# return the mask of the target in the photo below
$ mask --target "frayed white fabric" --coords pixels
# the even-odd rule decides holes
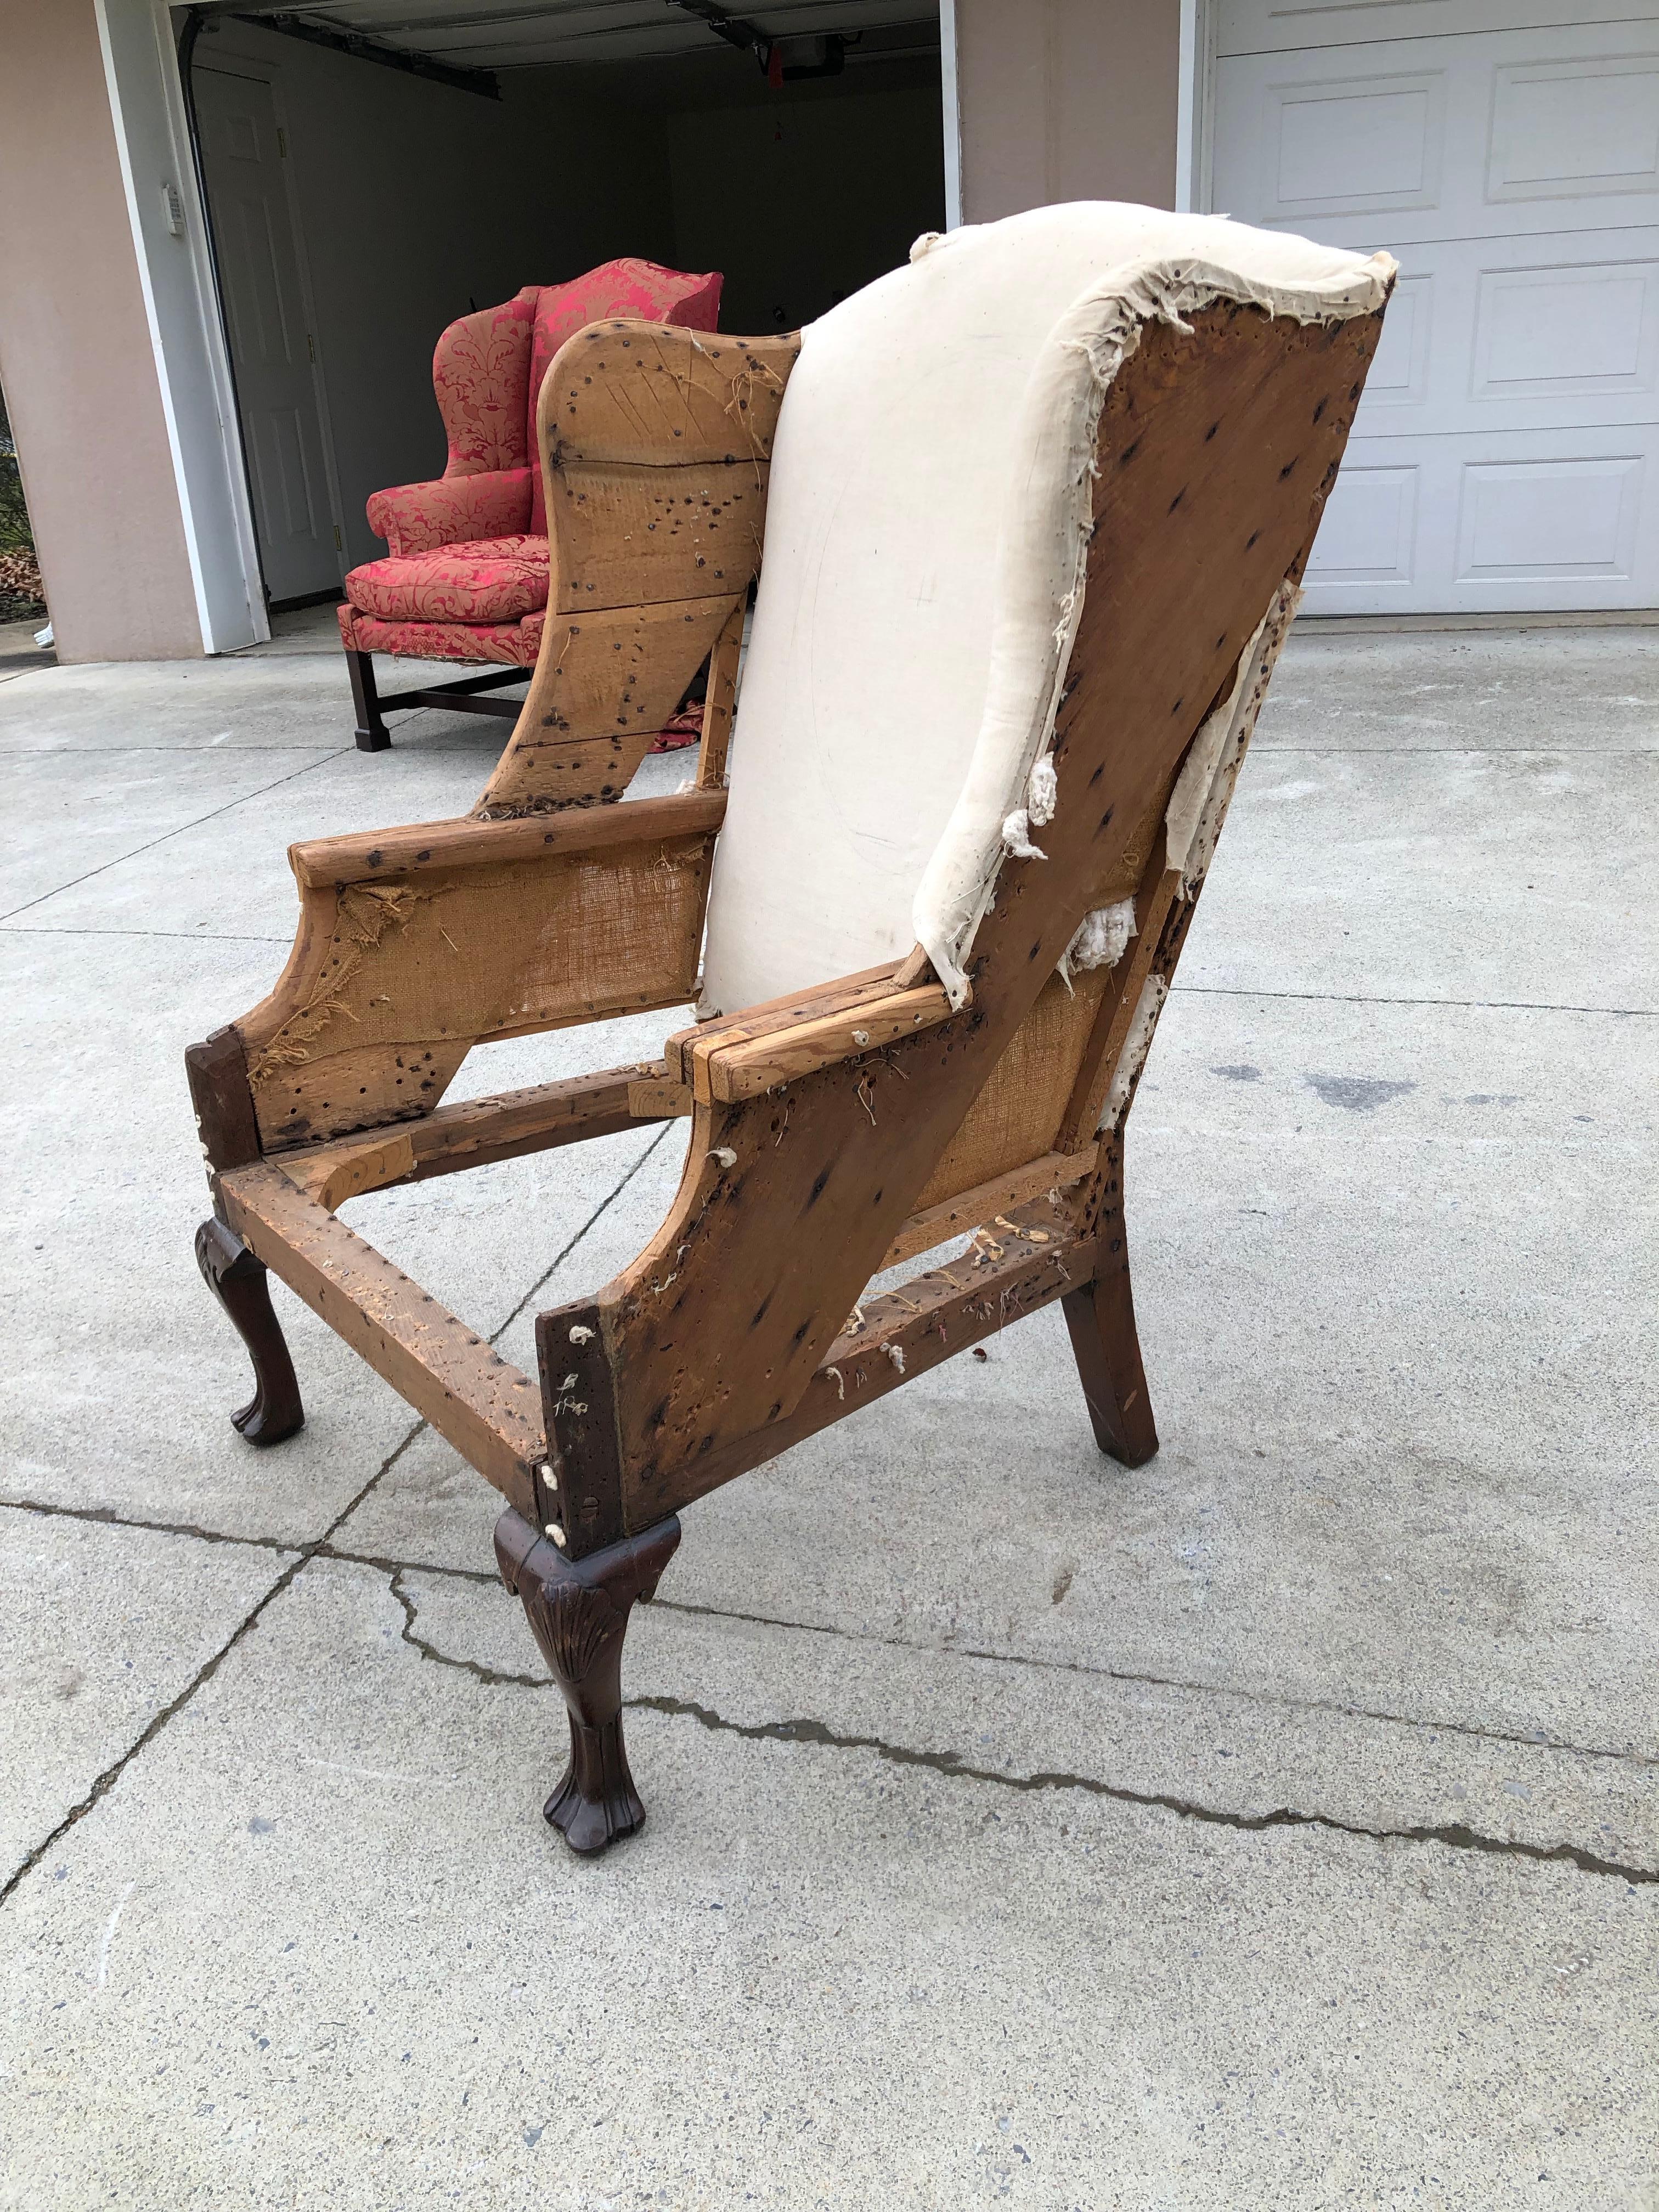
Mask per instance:
[[[1165,815],[1165,866],[1182,872],[1184,882],[1189,851],[1221,759],[1236,729],[1242,698],[1246,691],[1267,620],[1265,617],[1240,659],[1233,687],[1224,701],[1210,714],[1189,746],[1170,799]]]
[[[1166,866],[1181,870],[1183,891],[1195,892],[1206,872],[1277,658],[1301,601],[1302,591],[1288,582],[1282,583],[1239,663],[1236,683],[1227,699],[1212,713],[1189,749],[1169,802],[1165,819]]]
[[[1154,974],[1146,978],[1102,1110],[1098,1128],[1100,1135],[1115,1131],[1121,1125],[1134,1085],[1146,1058],[1168,988],[1164,979]]]
[[[967,997],[964,963],[1000,869],[1011,853],[1035,860],[1041,827],[1066,799],[1048,751],[1085,587],[1095,434],[1106,391],[1148,319],[1177,320],[1216,297],[1249,301],[1303,321],[1341,319],[1380,307],[1395,264],[1225,221],[1086,202],[919,240],[912,260],[809,326],[783,404],[773,459],[765,558],[732,747],[730,802],[714,866],[702,1012],[732,1011],[925,948],[957,1004]]]
[[[1067,985],[1073,972],[1115,967],[1127,949],[1130,938],[1137,933],[1134,900],[1127,899],[1091,911],[1079,927],[1057,966]]]
[[[1009,814],[1001,824],[1000,839],[1003,848],[1012,857],[1030,860],[1044,860],[1048,855],[1031,842],[1030,834],[1031,820],[1027,809],[1020,808]]]

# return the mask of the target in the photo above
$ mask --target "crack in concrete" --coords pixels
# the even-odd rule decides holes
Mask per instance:
[[[203,931],[173,931],[129,929],[109,927],[31,925],[7,922],[0,926],[0,934],[76,934],[92,937],[128,939],[153,939],[199,942],[237,942],[290,945],[293,939],[289,937]]]
[[[1621,1018],[1659,1018],[1659,1009],[1594,1006],[1553,1002],[1464,1000],[1438,997],[1407,997],[1371,994],[1322,992],[1210,986],[1176,982],[1170,986],[1171,994],[1233,996],[1248,999],[1279,999],[1312,1002],[1437,1007],[1459,1010],[1528,1011],[1578,1013]]]
[[[665,1612],[826,1637],[901,1651],[1037,1671],[1046,1671],[1268,1707],[1294,1713],[1320,1713],[1420,1732],[1643,1767],[1659,1767],[1659,1756],[1635,1749],[1588,1745],[1538,1732],[1508,1730],[1429,1716],[1415,1716],[1332,1699],[1301,1698],[1249,1686],[1176,1677],[966,1644],[927,1643],[826,1623],[750,1613],[659,1596],[653,1601]],[[0,1511],[9,1510],[144,1532],[161,1533],[289,1553],[305,1548],[305,1540],[263,1537],[122,1516],[107,1508],[76,1508],[29,1499],[0,1498]],[[395,1577],[411,1573],[499,1587],[496,1571],[365,1553],[337,1546],[325,1537],[311,1546],[311,1557],[373,1569]],[[548,1679],[485,1671],[478,1679],[536,1686]],[[472,1663],[434,1652],[442,1663],[465,1667]]]
[[[1086,1775],[1047,1770],[1022,1776],[974,1766],[954,1752],[927,1753],[872,1736],[844,1735],[807,1718],[748,1724],[732,1721],[692,1701],[644,1695],[624,1700],[624,1708],[693,1719],[706,1729],[748,1739],[804,1743],[835,1749],[866,1750],[894,1765],[929,1769],[945,1776],[1029,1793],[1072,1790],[1144,1808],[1164,1810],[1194,1821],[1254,1833],[1280,1827],[1315,1827],[1376,1842],[1438,1843],[1453,1849],[1573,1865],[1583,1872],[1623,1880],[1632,1886],[1659,1884],[1659,1871],[1604,1859],[1569,1843],[1547,1846],[1486,1835],[1461,1823],[1382,1829],[1288,1807],[1258,1814],[1237,1814],[1164,1793],[1139,1791]]]
[[[285,1540],[246,1534],[222,1532],[195,1524],[150,1520],[122,1516],[111,1508],[66,1506],[26,1498],[0,1498],[0,1510],[15,1510],[52,1518],[59,1518],[148,1533],[158,1533],[190,1538],[212,1544],[225,1544],[291,1553],[304,1550],[306,1539]]]
[[[322,1545],[367,1497],[424,1427],[424,1422],[416,1422],[316,1541],[296,1548],[296,1553],[236,1627],[172,1700],[156,1712],[130,1746],[97,1776],[88,1791],[19,1865],[0,1888],[0,1906],[3,1906],[23,1881],[64,1837],[112,1790],[129,1766],[216,1674],[229,1654],[244,1640],[272,1603],[289,1588]]]
[[[433,1568],[422,1562],[398,1559],[388,1555],[369,1554],[345,1549],[326,1543],[319,1547],[317,1557],[338,1563],[362,1566],[389,1574],[432,1574],[501,1589],[500,1573],[496,1569],[472,1569],[450,1566]]]
[[[416,1632],[418,1607],[403,1585],[403,1575],[410,1570],[398,1569],[390,1576],[390,1589],[405,1616],[399,1637],[424,1661],[465,1674],[485,1686],[509,1686],[538,1690],[556,1688],[550,1675],[510,1673],[491,1668],[483,1662],[455,1656],[442,1651]],[[500,1577],[489,1577],[499,1584]]]
[[[1332,1699],[1302,1698],[1263,1690],[1111,1668],[1085,1662],[1007,1652],[956,1644],[927,1644],[825,1624],[744,1613],[659,1597],[654,1601],[665,1610],[793,1630],[900,1650],[1079,1675],[1138,1686],[1161,1688],[1301,1712],[1326,1713],[1336,1717],[1363,1719],[1417,1731],[1456,1735],[1477,1741],[1513,1744],[1522,1747],[1644,1766],[1659,1766],[1659,1757],[1636,1750],[1581,1745],[1565,1739],[1394,1712]]]
[[[1251,1834],[1279,1828],[1312,1827],[1369,1841],[1435,1844],[1465,1851],[1571,1865],[1584,1873],[1624,1880],[1629,1886],[1659,1885],[1659,1871],[1605,1859],[1569,1843],[1548,1846],[1487,1835],[1461,1823],[1392,1828],[1376,1827],[1288,1806],[1256,1814],[1237,1813],[1164,1792],[1144,1791],[1078,1772],[1049,1769],[1023,1775],[975,1765],[954,1751],[923,1751],[872,1735],[846,1734],[806,1717],[760,1723],[736,1722],[693,1700],[642,1693],[623,1699],[624,1711],[652,1711],[668,1717],[692,1719],[706,1729],[749,1741],[777,1741],[841,1751],[866,1751],[889,1764],[933,1771],[943,1777],[1030,1794],[1073,1790],[1143,1809],[1164,1811],[1182,1819]],[[400,1638],[426,1661],[466,1674],[483,1686],[557,1691],[550,1677],[510,1673],[443,1652],[417,1632],[418,1608],[405,1589],[401,1569],[391,1577],[390,1588],[405,1616]]]
[[[67,890],[205,823],[337,758],[349,757],[349,749],[342,748],[329,752],[267,785],[246,793],[202,816],[173,828],[24,902],[0,916],[0,922],[9,922],[13,918]]]

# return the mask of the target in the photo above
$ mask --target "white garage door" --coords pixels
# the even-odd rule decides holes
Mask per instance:
[[[1218,0],[1211,205],[1245,221],[1296,230],[1334,244],[1389,247],[1402,268],[1375,366],[1308,573],[1310,613],[1625,608],[1659,602],[1659,9],[1601,0],[1531,6],[1487,0]]]

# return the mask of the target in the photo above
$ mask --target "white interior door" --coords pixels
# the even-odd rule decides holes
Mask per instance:
[[[1310,612],[1621,609],[1659,602],[1659,10],[1638,1],[1346,0],[1291,8],[1280,0],[1219,0],[1211,204],[1238,218],[1346,245],[1389,247],[1402,266],[1377,357],[1307,574]]]
[[[343,573],[330,496],[314,369],[314,341],[307,328],[285,167],[287,150],[269,82],[202,65],[194,78],[202,150],[264,582],[270,599],[280,602],[337,587]]]

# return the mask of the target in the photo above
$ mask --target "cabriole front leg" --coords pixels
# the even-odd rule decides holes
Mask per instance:
[[[635,1600],[650,1598],[681,1537],[678,1518],[672,1516],[645,1532],[573,1561],[511,1508],[496,1523],[495,1547],[503,1582],[521,1600],[534,1636],[568,1708],[570,1762],[544,1808],[544,1815],[578,1853],[595,1854],[641,1826],[646,1814],[629,1772],[623,1733],[621,1662],[629,1617]]]
[[[216,1216],[203,1222],[197,1233],[194,1250],[202,1275],[240,1335],[253,1367],[256,1388],[253,1398],[231,1415],[232,1423],[247,1441],[258,1446],[270,1446],[287,1439],[304,1425],[304,1413],[291,1358],[271,1305],[266,1267]]]

